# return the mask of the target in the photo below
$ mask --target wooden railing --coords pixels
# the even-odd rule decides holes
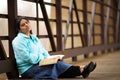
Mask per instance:
[[[112,49],[116,50],[120,49],[120,44],[110,44],[106,45],[99,45],[86,47],[71,49],[62,51],[58,51],[51,54],[64,54],[65,56],[65,58],[73,57],[76,56],[90,53],[91,52],[95,53],[93,52],[95,52],[107,50],[112,50]],[[13,57],[12,59],[10,58],[11,59],[7,58],[7,57],[3,46],[1,40],[0,41],[0,75],[2,73],[6,73],[8,78],[11,79],[16,78],[14,79],[19,78],[19,76],[15,60]]]

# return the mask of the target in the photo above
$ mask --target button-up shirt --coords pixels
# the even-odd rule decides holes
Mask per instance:
[[[49,56],[48,52],[45,50],[40,41],[35,35],[32,34],[31,33],[29,38],[28,36],[24,34],[19,32],[17,36],[16,36],[12,42],[12,44],[16,60],[16,61],[18,68],[20,74],[24,73],[25,71],[29,69],[29,68],[35,64],[39,63],[39,61],[43,59],[45,56]]]

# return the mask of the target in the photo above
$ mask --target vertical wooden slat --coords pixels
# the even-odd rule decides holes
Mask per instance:
[[[104,23],[105,24],[104,20],[105,22],[104,17],[104,0],[101,0],[101,4],[102,3],[100,8],[101,16],[101,45],[104,44],[104,25],[105,27]],[[106,51],[102,51],[102,54],[106,53],[104,52]]]
[[[114,39],[116,39],[115,35],[116,31],[115,27],[116,29],[115,25],[116,27],[116,22],[117,18],[116,20],[117,16],[116,18],[117,14],[117,11],[114,9],[112,9],[113,15],[112,13],[113,18],[112,23],[113,23],[111,27],[113,30],[113,32],[111,36],[113,39],[112,43],[113,42],[117,41]],[[116,6],[116,4],[117,6],[116,1],[113,0],[111,1],[112,5],[110,5],[114,8],[118,8]],[[111,34],[111,33],[110,32],[110,34]]]
[[[53,35],[50,25],[48,18],[47,12],[46,11],[45,4],[43,0],[39,0],[40,5],[43,15],[46,27],[50,41],[52,49],[52,51],[56,51],[56,49]]]
[[[82,28],[80,22],[79,15],[77,9],[76,0],[73,0],[74,8],[75,8],[75,12],[77,20],[77,21],[79,32],[81,39],[82,45],[83,47],[85,43],[83,34],[82,33]]]
[[[105,25],[104,20],[104,0],[101,0],[101,4],[102,3],[100,8],[101,16],[101,44],[104,44],[104,25],[105,27],[104,23]]]
[[[107,7],[106,17],[104,29],[104,44],[107,44],[108,42],[108,27],[109,21],[110,11],[110,7]],[[112,0],[108,0],[108,5],[110,5],[111,1]]]
[[[74,28],[73,23],[71,23],[71,41],[72,45],[71,43],[73,49],[74,47]],[[71,22],[74,22],[73,21],[73,10],[72,8],[71,18]]]
[[[115,29],[115,43],[118,43],[119,36],[119,32],[120,26],[119,27],[120,17],[120,10],[119,12],[120,8],[120,0],[118,0],[118,6],[117,13],[117,17]]]
[[[17,0],[8,0],[8,25],[9,39],[9,57],[13,58],[12,57],[14,58],[13,49],[12,48],[12,44],[11,44],[13,39],[15,35],[16,30],[15,26],[16,28],[15,23],[16,25],[15,20],[17,16]]]
[[[79,32],[80,37],[82,45],[83,47],[85,44],[85,39],[83,35],[82,28],[80,23],[79,16],[77,9],[76,0],[73,0],[74,7],[77,20],[77,21]],[[77,58],[75,57],[72,59],[75,61],[77,61]]]
[[[62,19],[61,6],[61,0],[56,0],[56,29],[57,33],[56,31],[57,37],[57,51],[59,51],[63,50],[62,36]]]
[[[88,33],[87,35],[88,27],[88,21],[87,17],[88,19],[87,10],[87,1],[89,0],[82,0],[83,4],[83,27],[84,25],[83,30],[85,40],[84,47],[87,46],[88,46]],[[86,58],[90,55],[87,54],[85,54],[84,57]]]
[[[68,12],[68,16],[66,26],[66,28],[64,36],[63,49],[65,49],[67,39],[69,27],[69,25],[71,17],[71,13],[73,5],[73,0],[70,0],[70,3]]]
[[[4,60],[8,58],[7,57],[6,53],[4,49],[4,47],[1,40],[0,41],[0,60]]]
[[[73,23],[71,23],[71,41],[72,45],[71,43],[72,47],[73,49],[74,47],[74,35],[73,37],[74,33]],[[73,10],[72,8],[71,17],[71,22],[73,22]],[[73,56],[72,59],[72,61],[77,61],[77,57],[75,56]]]
[[[36,0],[36,15],[37,19],[36,17],[37,21],[36,19],[37,27],[36,25],[37,29],[37,37],[39,34],[39,19],[38,21],[39,17],[39,13],[38,6],[39,8],[38,4],[38,0]]]
[[[88,42],[87,44],[88,40],[87,42],[88,38],[87,35],[88,37],[87,32],[88,26],[87,28],[88,24],[87,13],[87,0],[82,0],[83,4],[83,24],[84,28],[83,26],[83,32],[85,40],[84,46],[87,46]]]
[[[120,16],[119,17],[119,23],[118,21],[119,26],[118,29],[119,27],[118,32],[118,43],[120,43]],[[120,14],[120,9],[118,9],[119,13]],[[119,3],[118,5],[120,5],[120,0]],[[119,47],[119,49],[120,49],[120,48]]]
[[[16,28],[15,23],[16,25],[15,20],[17,16],[17,0],[8,0],[8,24],[9,38],[9,58],[14,59],[14,55],[12,47],[12,41],[15,35],[16,30],[15,26]],[[7,74],[7,75],[9,79],[18,78],[19,76],[17,69],[17,65],[15,70],[8,73]]]
[[[73,2],[75,10],[75,12],[77,20],[79,32],[81,38],[82,46],[86,45],[85,44],[85,37],[84,39],[82,28],[80,23],[79,16],[77,9],[76,0],[73,1]]]
[[[91,15],[90,26],[88,26],[88,46],[94,45],[94,41],[95,41],[94,38],[95,38],[94,31],[94,19],[96,7],[96,2],[92,2],[92,6]],[[97,54],[97,52],[96,52],[93,53],[95,57]],[[93,41],[91,41],[92,39],[93,37]],[[91,44],[92,42],[93,44]]]
[[[93,2],[92,5],[91,15],[90,26],[88,26],[88,46],[93,45],[91,43],[93,42],[91,42],[92,38],[93,34],[92,36],[93,32],[94,19],[96,6],[96,2]]]

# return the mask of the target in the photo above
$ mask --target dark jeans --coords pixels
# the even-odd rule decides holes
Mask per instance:
[[[78,66],[72,66],[65,71],[65,72],[60,75],[59,74],[59,78],[73,78],[77,76],[80,76],[81,74],[80,67]]]
[[[56,73],[54,73],[54,75],[56,74],[56,75],[58,74],[61,73],[60,71],[65,69],[63,69],[62,67],[59,67],[61,70],[59,71],[58,66],[60,66],[60,65],[56,66],[54,65],[55,67],[52,66],[52,65],[49,65],[49,66],[44,66],[44,67],[41,67],[37,65],[33,66],[28,70],[26,72],[21,75],[23,79],[46,79],[46,78],[49,79],[49,78],[54,78],[54,76],[53,77],[51,76],[51,73],[52,71],[51,70],[56,70],[57,69]],[[80,76],[81,75],[80,68],[79,66],[70,66],[68,69],[66,69],[66,71],[62,71],[62,74],[61,74],[55,77],[56,78],[58,77],[58,78],[72,78],[77,76]],[[53,68],[55,68],[53,69]],[[58,72],[59,71],[59,73]],[[57,67],[57,68],[56,67]],[[47,73],[46,72],[47,72]]]
[[[54,79],[58,78],[58,76],[62,73],[66,72],[68,68],[69,70],[69,67],[71,71],[71,68],[70,68],[72,65],[62,61],[58,61],[56,64],[43,66],[35,65],[30,68],[20,76],[22,76],[22,78],[27,79],[46,79],[47,77],[47,79],[51,78],[53,80],[53,79],[56,80]]]

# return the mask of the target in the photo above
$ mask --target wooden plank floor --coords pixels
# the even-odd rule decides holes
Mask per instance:
[[[72,63],[75,65],[82,65],[86,64],[90,61],[96,61],[97,62],[97,66],[95,70],[91,73],[87,79],[83,79],[82,77],[78,77],[73,79],[74,78],[66,79],[58,79],[61,80],[120,80],[120,51],[116,51],[116,52],[105,53],[105,54],[94,57],[92,57],[88,59],[87,59],[77,62]],[[1,74],[0,76],[0,80],[6,80],[6,78],[5,74]]]
[[[74,79],[63,79],[64,80],[120,80],[120,51],[116,51],[118,52],[105,53],[107,54],[100,55],[96,57],[87,59],[79,62],[73,63],[76,65],[86,64],[90,61],[93,60],[91,61],[96,61],[97,62],[97,66],[95,70],[91,73],[87,79],[83,79],[82,77],[78,77]],[[58,79],[61,80],[62,80],[62,79]]]

